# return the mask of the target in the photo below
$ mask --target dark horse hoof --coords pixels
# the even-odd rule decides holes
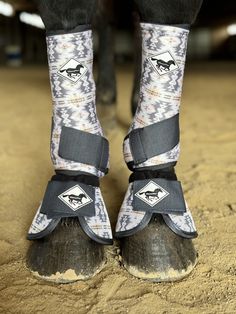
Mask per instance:
[[[68,283],[76,281],[89,279],[101,271],[105,264],[104,246],[94,241],[87,236],[82,229],[77,218],[63,218],[54,231],[48,236],[42,239],[34,240],[28,250],[26,263],[31,272],[37,277],[49,281],[60,283]]]
[[[172,232],[165,223],[161,215],[156,214],[152,219],[147,227],[133,235],[122,239],[121,244],[121,250],[124,267],[126,268],[129,273],[136,277],[155,282],[172,281],[176,281],[188,276],[195,266],[197,261],[197,254],[191,240],[179,236]]]

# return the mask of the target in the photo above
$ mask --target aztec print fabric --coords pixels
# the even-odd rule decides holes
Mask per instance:
[[[95,84],[93,76],[93,55],[92,32],[88,31],[71,34],[47,36],[48,58],[49,68],[53,105],[53,121],[51,143],[51,157],[56,170],[74,170],[87,172],[97,176],[104,175],[94,167],[76,162],[63,159],[58,155],[61,131],[62,126],[69,127],[99,135],[103,135],[99,121],[97,117],[95,104],[96,94]]]
[[[49,71],[53,104],[53,112],[51,140],[51,155],[52,161],[56,170],[62,170],[79,171],[101,177],[106,175],[94,166],[80,163],[59,157],[59,148],[62,126],[76,129],[101,136],[104,136],[97,116],[95,102],[96,95],[95,84],[93,76],[93,50],[92,33],[90,29],[88,31],[59,35],[53,35],[47,37]],[[85,232],[93,238],[112,239],[112,235],[110,223],[106,208],[99,188],[95,188],[95,199],[94,203],[95,209],[95,217],[79,217],[81,220],[81,225]],[[45,232],[50,229],[59,222],[54,219],[49,219],[38,210],[29,231],[29,236]]]
[[[139,104],[134,118],[129,131],[156,123],[172,117],[179,113],[182,90],[184,72],[186,55],[188,35],[189,31],[178,27],[157,25],[141,23],[142,37],[142,74],[140,91]],[[138,168],[149,166],[153,166],[167,163],[177,161],[179,157],[180,148],[179,144],[168,152],[151,158],[145,162],[138,165]],[[128,138],[124,143],[124,155],[126,163],[132,161],[132,156],[129,145]]]
[[[135,228],[139,230],[143,229],[149,222],[151,220],[152,214],[148,213],[144,211],[137,211],[133,210],[133,196],[134,198],[133,189],[133,183],[130,183],[127,191],[122,205],[119,213],[116,228],[116,233],[122,236],[122,233],[127,234]],[[196,228],[190,211],[186,202],[186,213],[181,215],[175,214],[169,214],[163,215],[164,220],[173,231],[179,233],[183,234],[185,236],[189,234],[196,234]]]
[[[29,235],[33,235],[42,233],[45,230],[51,225],[52,221],[52,219],[48,219],[47,216],[41,213],[40,214],[41,205],[40,205],[37,211],[31,226],[28,232]]]
[[[142,71],[139,102],[138,107],[129,131],[130,132],[136,129],[145,127],[168,119],[178,114],[180,106],[184,73],[187,45],[189,30],[179,27],[141,23],[142,39]],[[116,228],[116,233],[128,232],[133,229],[136,230],[140,226],[144,227],[151,220],[151,215],[141,211],[134,211],[132,205],[133,198],[132,189],[133,184],[131,182],[120,211]],[[153,157],[141,163],[134,165],[134,168],[142,168],[160,165],[164,165],[168,163],[177,161],[180,153],[180,146],[179,143],[169,151]],[[175,230],[182,230],[191,233],[195,233],[195,226],[188,207],[186,213],[181,215],[164,215],[166,223],[170,226],[169,220],[173,226],[176,226]],[[123,150],[126,163],[132,162],[133,159],[130,147],[129,138],[124,141]]]
[[[105,239],[112,239],[112,233],[108,215],[101,193],[100,189],[96,187],[95,192],[95,200],[96,198],[95,210],[96,214],[92,217],[82,217],[77,218],[85,221],[89,228],[86,228],[85,231],[89,236],[94,233],[98,238]],[[48,219],[46,215],[40,213],[41,204],[34,218],[31,226],[28,232],[29,237],[33,237],[35,235],[44,236],[44,234],[47,234],[47,230],[49,230],[48,233],[52,232],[60,221],[60,219]]]

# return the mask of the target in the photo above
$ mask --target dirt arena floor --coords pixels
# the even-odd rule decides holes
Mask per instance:
[[[35,279],[25,267],[25,256],[29,243],[25,239],[27,231],[43,193],[47,182],[53,172],[49,155],[49,144],[51,105],[47,68],[34,67],[22,69],[1,69],[0,83],[1,103],[0,134],[0,258],[0,313],[45,313],[114,314],[119,313],[142,314],[225,313],[236,313],[236,147],[236,63],[211,63],[199,65],[195,64],[187,67],[181,114],[181,129],[182,149],[181,158],[177,168],[178,175],[182,181],[186,197],[191,207],[200,235],[194,242],[199,254],[199,260],[195,269],[188,278],[180,282],[155,284],[139,280],[129,275],[120,265],[119,249],[117,244],[113,247],[107,247],[108,262],[104,270],[92,280],[65,285],[56,285]],[[111,142],[111,171],[103,181],[103,189],[113,226],[127,186],[128,172],[122,158],[122,141],[130,121],[129,102],[132,77],[132,70],[125,67],[118,69],[118,84],[119,92],[117,112],[117,122],[104,118],[105,127]]]

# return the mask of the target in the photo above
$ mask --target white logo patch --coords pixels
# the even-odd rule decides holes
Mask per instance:
[[[147,185],[137,192],[135,195],[137,197],[152,207],[154,206],[162,200],[167,196],[170,194],[163,188],[154,182],[152,181],[150,181]]]
[[[88,196],[88,195],[79,185],[75,185],[75,186],[69,189],[58,196],[59,199],[61,200],[74,211],[75,211],[84,206],[94,201]]]
[[[169,51],[153,56],[149,57],[148,59],[151,64],[155,70],[159,75],[163,75],[173,71],[179,68],[177,63],[174,59]]]
[[[85,66],[74,59],[71,59],[65,64],[61,67],[57,73],[61,76],[75,83],[87,72],[87,68]]]

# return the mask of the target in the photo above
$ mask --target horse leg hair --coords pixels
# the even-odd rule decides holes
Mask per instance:
[[[67,32],[72,30],[78,26],[81,25],[91,24],[92,22],[93,12],[96,10],[97,0],[39,0],[35,0],[36,4],[37,4],[43,21],[47,32],[52,32],[60,30]]]

